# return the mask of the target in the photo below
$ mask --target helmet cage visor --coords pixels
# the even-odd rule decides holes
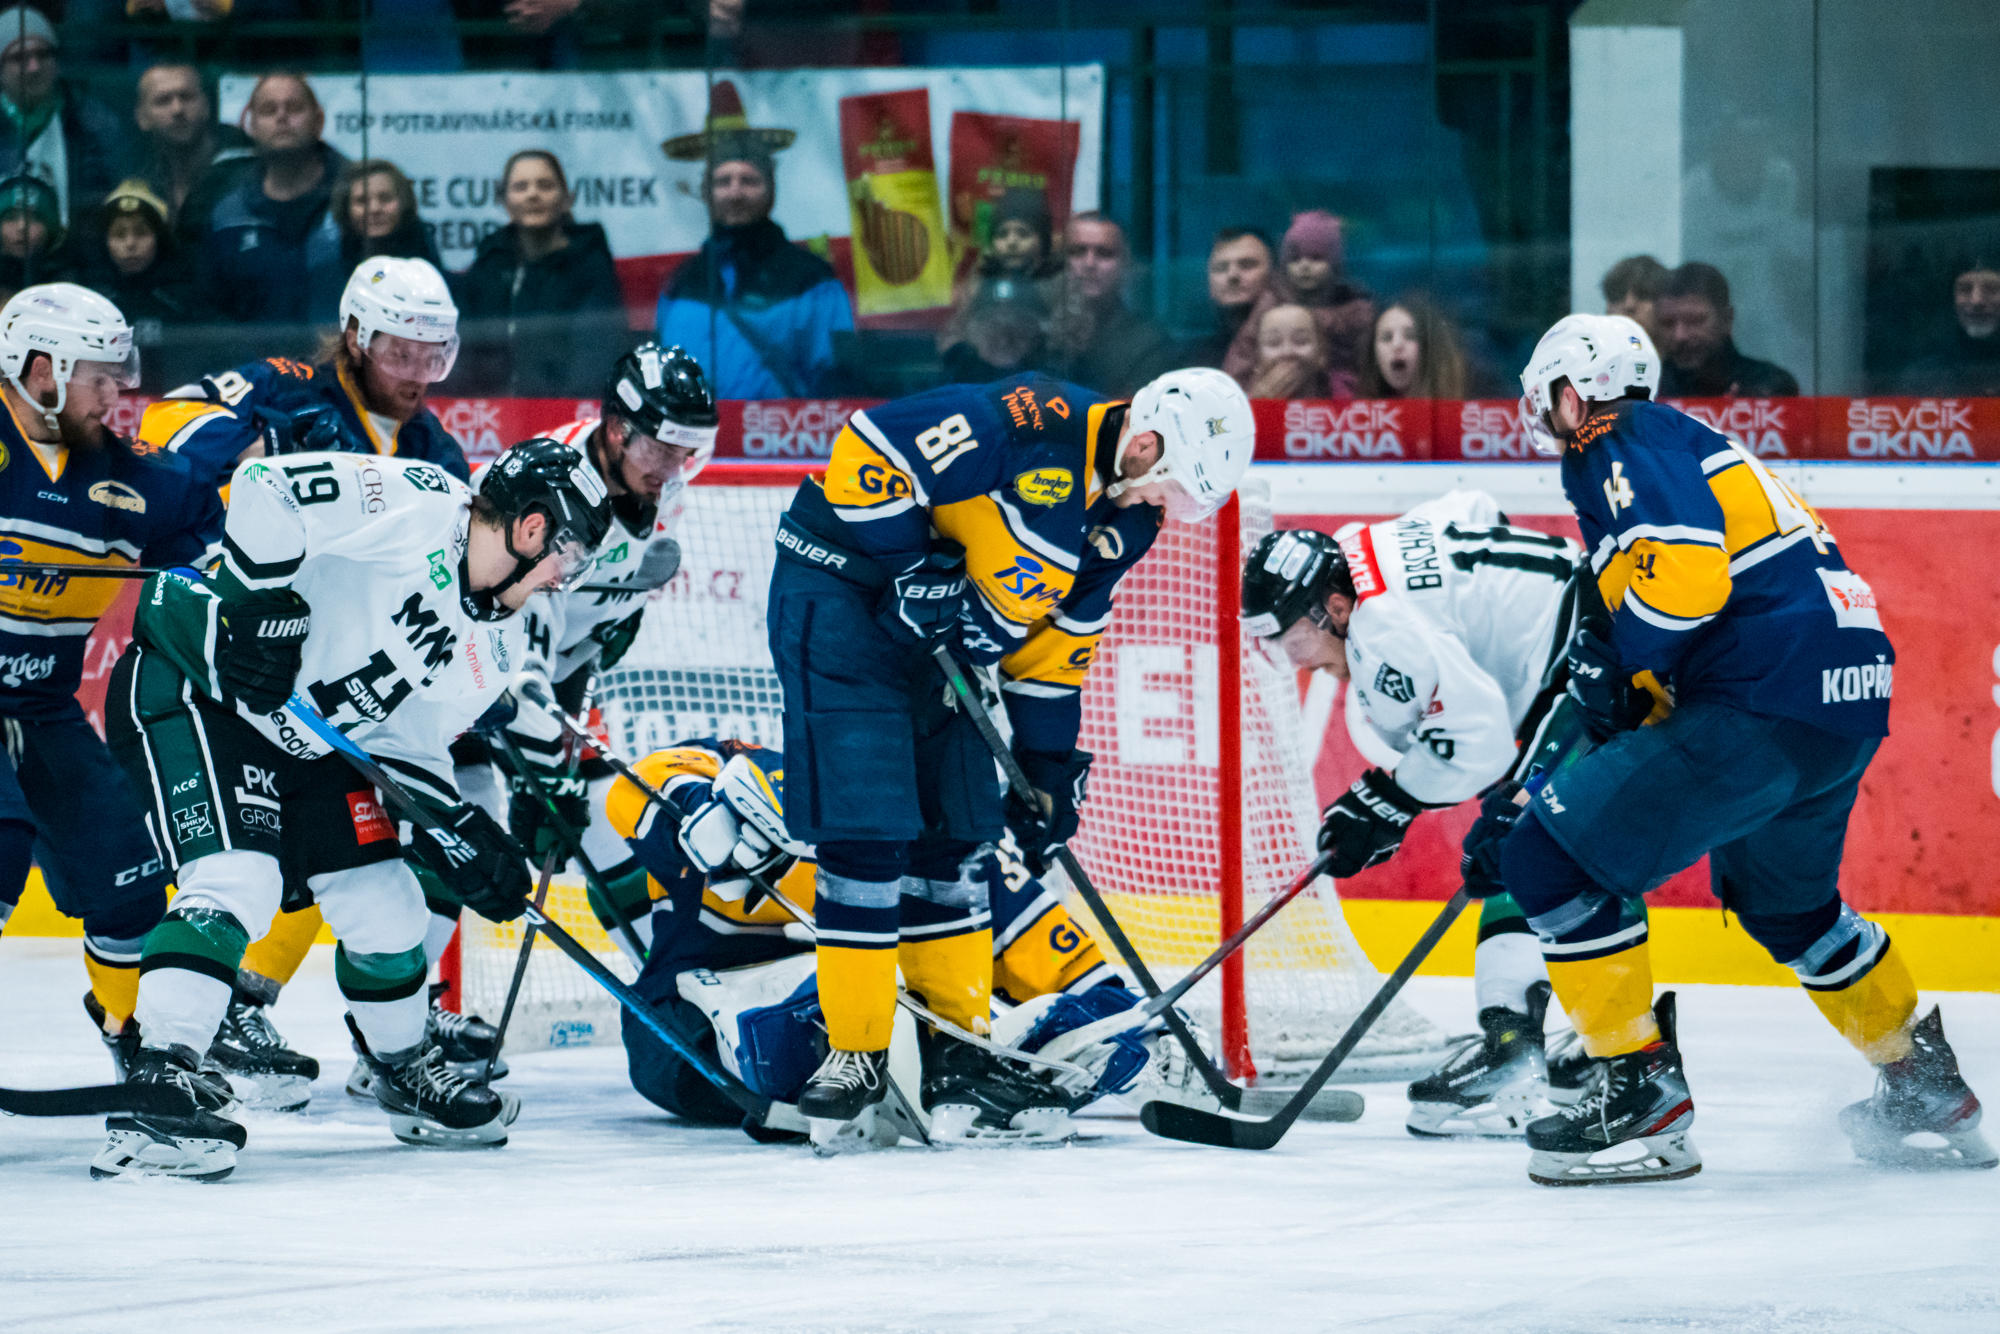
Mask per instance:
[[[68,382],[72,391],[79,389],[102,392],[112,389],[120,391],[137,389],[140,383],[140,353],[137,346],[127,348],[121,360],[80,359],[74,362],[69,371]]]
[[[455,331],[443,342],[419,341],[388,332],[372,332],[362,341],[362,352],[385,374],[395,379],[431,383],[443,380],[452,371],[461,341]]]

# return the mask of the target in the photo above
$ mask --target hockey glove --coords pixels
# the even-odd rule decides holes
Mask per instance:
[[[624,657],[636,639],[644,613],[643,606],[620,620],[601,624],[590,631],[590,638],[598,643],[599,649],[596,665],[600,670],[612,668]]]
[[[291,415],[259,409],[253,412],[253,420],[263,437],[266,456],[304,452],[341,451],[353,452],[354,442],[337,408],[330,405],[307,407]]]
[[[1588,624],[1578,630],[1567,651],[1568,693],[1578,704],[1586,728],[1599,743],[1614,735],[1640,727],[1653,708],[1653,697],[1632,681],[1633,673],[1623,666],[1607,635],[1602,635]]]
[[[1502,845],[1526,809],[1526,799],[1521,784],[1509,781],[1500,784],[1486,794],[1482,801],[1479,816],[1468,832],[1462,844],[1461,874],[1468,897],[1483,900],[1505,892],[1500,865]]]
[[[728,902],[743,897],[750,887],[746,877],[754,874],[769,884],[782,877],[796,859],[811,855],[811,848],[792,838],[785,823],[781,797],[769,773],[745,755],[731,757],[710,787],[710,796],[683,819],[677,834],[684,854],[710,881],[708,888]]]
[[[1378,768],[1367,771],[1325,811],[1317,841],[1318,852],[1333,856],[1327,872],[1337,879],[1349,877],[1389,859],[1398,849],[1415,816],[1426,807],[1398,786],[1391,775]]]
[[[956,626],[967,589],[962,552],[934,551],[916,567],[895,577],[883,591],[876,619],[906,639],[926,644],[949,633]]]
[[[536,793],[527,776],[517,774],[509,776],[508,828],[537,864],[552,850],[568,842],[549,814],[549,804],[553,805],[557,815],[579,838],[591,822],[587,779],[559,770],[535,768],[533,778],[550,801],[546,804]]]
[[[289,587],[247,594],[220,604],[214,666],[227,701],[239,702],[256,714],[269,714],[282,707],[293,692],[302,664],[303,647],[311,628],[311,607],[304,598]]]
[[[1087,797],[1087,774],[1095,755],[1074,749],[1067,754],[1033,751],[1019,751],[1015,756],[1036,792],[1037,802],[1032,805],[1010,789],[1005,800],[1004,820],[1032,873],[1038,877],[1044,873],[1049,854],[1073,837],[1079,824],[1078,809]]]
[[[501,922],[517,919],[525,911],[531,886],[527,868],[514,841],[481,807],[462,803],[441,813],[442,829],[414,828],[410,851],[441,879],[449,891],[463,904],[490,921]]]

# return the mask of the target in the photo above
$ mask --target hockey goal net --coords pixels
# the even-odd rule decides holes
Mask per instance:
[[[1311,774],[1314,741],[1303,736],[1297,681],[1242,643],[1236,622],[1240,555],[1272,524],[1267,490],[1253,476],[1238,501],[1201,526],[1166,525],[1152,551],[1125,577],[1085,693],[1082,747],[1097,756],[1075,853],[1149,967],[1165,982],[1179,976],[1310,862],[1318,815]],[[654,598],[635,646],[598,684],[597,699],[614,744],[631,757],[691,736],[722,736],[782,746],[781,697],[767,645],[765,615],[776,523],[804,472],[799,468],[717,464],[696,483],[681,532],[683,568]],[[1380,982],[1344,920],[1333,884],[1323,878],[1254,937],[1239,959],[1190,992],[1189,1009],[1222,1047],[1232,1073],[1283,1082],[1322,1058]],[[514,1024],[522,1045],[611,1039],[618,1026],[611,998],[551,948],[536,948]],[[1444,1041],[1435,1026],[1398,1002],[1342,1067],[1348,1078],[1394,1078],[1435,1065]],[[462,968],[465,1008],[497,1018],[520,942],[518,928],[479,923],[468,913]],[[629,977],[630,967],[591,917],[580,887],[558,880],[550,912]],[[1091,920],[1075,891],[1065,887],[1073,913]]]

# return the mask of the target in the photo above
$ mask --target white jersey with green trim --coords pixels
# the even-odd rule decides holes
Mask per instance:
[[[1338,536],[1357,592],[1346,643],[1352,705],[1369,726],[1404,758],[1394,767],[1397,784],[1426,804],[1451,804],[1468,798],[1503,775],[1515,755],[1514,735],[1538,692],[1556,644],[1565,590],[1583,551],[1574,540],[1507,525],[1495,501],[1481,491],[1453,491],[1392,520],[1342,529]]]
[[[324,452],[244,463],[235,473],[224,531],[224,570],[249,589],[289,587],[305,598],[313,613],[296,690],[307,702],[399,776],[413,779],[442,800],[457,801],[447,747],[506,691],[528,654],[524,620],[518,613],[498,621],[474,620],[461,601],[463,561],[470,522],[471,491],[435,465],[376,456]],[[317,757],[331,749],[281,712],[256,715],[238,706],[239,712],[262,734],[293,755]]]

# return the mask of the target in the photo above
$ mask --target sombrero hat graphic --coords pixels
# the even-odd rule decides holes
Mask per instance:
[[[798,136],[792,129],[752,127],[744,110],[739,93],[732,81],[722,80],[711,86],[709,110],[703,131],[669,138],[661,146],[666,156],[673,161],[725,161],[748,148],[760,156],[788,148]]]

